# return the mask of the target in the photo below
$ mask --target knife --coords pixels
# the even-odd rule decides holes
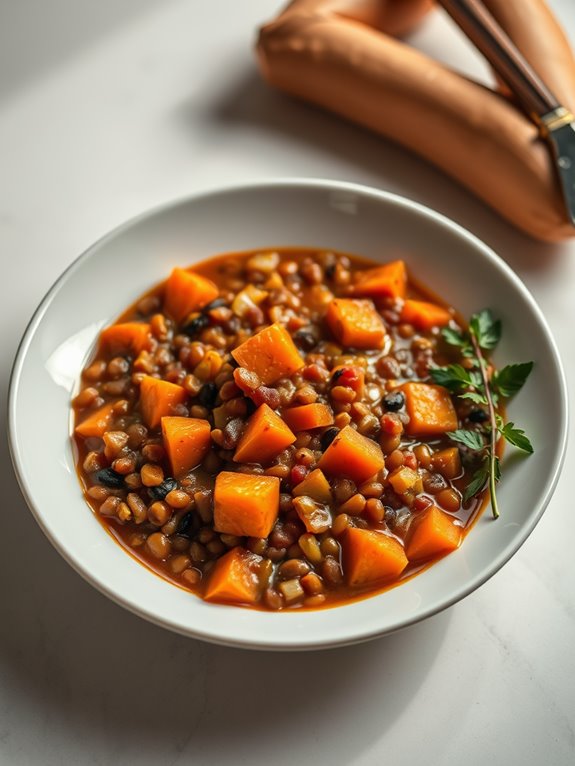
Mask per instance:
[[[539,127],[541,137],[549,144],[560,182],[568,218],[575,226],[575,116],[559,102],[526,60],[497,21],[489,12],[480,0],[439,0],[440,4],[475,46],[484,56],[515,96],[528,117]]]

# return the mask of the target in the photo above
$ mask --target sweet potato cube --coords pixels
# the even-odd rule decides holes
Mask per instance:
[[[257,333],[232,351],[232,355],[239,365],[257,374],[264,385],[269,385],[284,377],[289,377],[304,365],[304,361],[286,329],[280,323],[275,323]]]
[[[330,407],[325,404],[319,403],[314,403],[290,408],[283,412],[283,419],[294,432],[309,430],[332,425],[334,422],[334,416]]]
[[[377,349],[382,347],[385,339],[385,328],[382,320],[371,300],[347,299],[333,299],[329,305],[326,315],[328,325],[335,338],[345,347],[364,349],[372,348]]]
[[[405,264],[402,260],[396,260],[380,266],[356,272],[352,290],[353,294],[366,296],[379,297],[404,298],[406,293],[407,275]]]
[[[161,422],[163,441],[171,467],[172,475],[177,479],[185,475],[204,460],[211,446],[211,427],[208,421],[196,418],[163,416]]]
[[[204,595],[205,600],[212,602],[217,602],[252,605],[259,600],[263,587],[259,575],[259,568],[262,561],[261,557],[237,546],[218,559],[211,572]]]
[[[75,429],[75,433],[85,438],[90,437],[102,437],[107,430],[109,430],[114,416],[113,409],[115,403],[109,403],[104,405],[94,412],[88,415]]]
[[[451,313],[446,309],[434,303],[422,301],[407,299],[403,305],[400,317],[402,322],[412,325],[418,329],[425,331],[429,331],[435,327],[442,327],[448,324],[452,317]]]
[[[261,475],[252,475],[223,471],[217,475],[214,492],[214,529],[218,532],[233,535],[266,538],[270,533],[276,520],[279,510],[280,481],[277,477]]]
[[[332,502],[330,486],[322,470],[318,468],[309,473],[303,480],[292,489],[292,494],[294,497],[307,496],[320,503],[328,505]]]
[[[414,470],[406,466],[400,466],[391,472],[388,477],[388,481],[392,486],[395,492],[400,495],[412,490],[416,491],[422,491],[422,481],[418,473]]]
[[[147,426],[154,429],[160,425],[162,417],[172,415],[173,413],[173,407],[184,402],[187,397],[187,393],[181,386],[146,375],[142,380],[140,387],[140,405],[143,417]]]
[[[135,322],[128,322],[112,325],[104,329],[100,336],[100,348],[106,352],[113,356],[128,354],[136,356],[143,350],[148,348],[150,343],[150,325],[147,323]]]
[[[349,586],[360,586],[367,585],[380,581],[387,581],[397,579],[408,564],[408,559],[400,542],[395,538],[383,532],[353,528],[348,528],[343,537],[342,543],[343,553],[343,569]]]
[[[179,323],[183,320],[192,312],[200,309],[218,297],[219,291],[215,284],[199,274],[176,267],[172,272],[165,285],[164,304],[165,311]]]
[[[296,437],[284,422],[265,402],[256,410],[250,418],[246,428],[239,441],[233,458],[234,462],[257,463],[266,464],[284,449],[295,441]]]
[[[449,392],[443,386],[414,382],[409,382],[400,387],[405,396],[406,404],[406,410],[410,420],[405,428],[407,435],[415,435],[430,436],[439,435],[456,429],[458,425],[457,416]]]
[[[342,429],[332,442],[319,461],[318,466],[321,470],[329,474],[348,478],[358,483],[362,483],[375,474],[384,467],[384,457],[379,445],[370,439],[360,434],[348,425]]]
[[[460,544],[462,536],[462,529],[454,524],[454,519],[436,506],[432,505],[419,516],[414,519],[409,528],[405,543],[405,550],[409,561],[420,561],[447,553],[457,548]]]
[[[455,446],[435,452],[431,458],[431,464],[433,469],[449,480],[459,477],[462,471],[461,459],[458,447]]]

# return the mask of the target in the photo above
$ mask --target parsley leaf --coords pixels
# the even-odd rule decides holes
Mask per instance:
[[[477,451],[483,449],[485,442],[481,434],[477,431],[462,429],[457,429],[457,430],[445,433],[451,440],[462,444],[472,450]]]
[[[494,390],[501,396],[505,398],[509,398],[516,394],[522,387],[533,369],[533,362],[514,364],[509,365],[494,373],[492,379],[491,384]]]
[[[469,372],[458,364],[452,364],[445,367],[439,367],[430,369],[429,373],[431,378],[436,384],[441,385],[453,392],[458,392],[462,387],[472,386],[472,380]]]
[[[500,434],[511,444],[524,451],[530,454],[534,452],[533,446],[523,430],[515,427],[514,423],[510,422],[498,429]]]
[[[467,391],[459,394],[459,399],[467,399],[472,401],[473,403],[478,404],[487,405],[488,403],[486,397],[482,394],[475,391]]]
[[[464,502],[468,501],[476,495],[483,489],[489,478],[489,470],[488,461],[486,460],[478,470],[474,474],[470,482],[465,489],[463,497]]]
[[[484,309],[471,317],[469,327],[477,342],[481,349],[486,350],[491,350],[496,347],[501,337],[501,321],[494,319],[490,309]]]

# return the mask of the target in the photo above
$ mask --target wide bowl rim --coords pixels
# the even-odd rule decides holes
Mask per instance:
[[[9,380],[8,403],[8,446],[15,474],[26,503],[43,532],[62,557],[88,582],[104,595],[129,611],[157,625],[186,636],[230,647],[278,651],[301,651],[339,647],[362,642],[406,628],[444,610],[466,597],[490,579],[523,545],[541,518],[554,492],[564,463],[568,436],[569,405],[566,378],[558,348],[545,318],[533,296],[518,276],[500,256],[478,237],[448,217],[422,204],[395,193],[352,182],[308,177],[279,177],[270,179],[259,179],[222,186],[215,186],[168,200],[130,218],[110,230],[79,254],[57,278],[43,297],[27,325],[17,349]],[[177,621],[160,618],[153,612],[104,585],[92,571],[54,536],[45,521],[43,512],[33,501],[21,463],[17,426],[18,385],[28,350],[35,333],[58,291],[77,269],[110,241],[136,225],[175,208],[226,195],[286,188],[312,188],[317,190],[350,192],[409,210],[445,228],[477,249],[508,279],[529,305],[542,331],[554,364],[560,396],[561,428],[557,442],[556,459],[534,509],[517,534],[490,564],[464,586],[454,590],[452,596],[442,600],[440,605],[435,604],[385,629],[367,631],[349,629],[345,636],[332,640],[262,641],[237,639],[195,626],[184,626]]]

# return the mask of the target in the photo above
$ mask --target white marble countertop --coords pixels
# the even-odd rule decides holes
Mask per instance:
[[[154,204],[213,185],[280,175],[318,176],[349,180],[393,190],[434,207],[479,235],[516,269],[538,300],[555,334],[571,382],[575,374],[575,242],[553,247],[527,240],[433,168],[391,144],[268,90],[257,75],[251,50],[256,26],[276,13],[280,0],[99,0],[21,0],[0,2],[0,258],[6,293],[0,307],[0,467],[3,521],[0,548],[0,765],[71,764],[319,764],[366,766],[380,763],[553,766],[575,762],[575,515],[569,482],[575,450],[572,440],[563,476],[544,518],[518,554],[486,586],[443,614],[393,636],[351,648],[307,654],[269,654],[220,648],[172,635],[120,609],[87,585],[54,551],[27,510],[11,471],[5,436],[5,403],[9,372],[19,339],[41,296],[74,257],[110,228]],[[417,45],[473,74],[486,77],[486,68],[448,21],[437,13],[416,36]],[[553,0],[552,5],[575,40],[574,0]]]

